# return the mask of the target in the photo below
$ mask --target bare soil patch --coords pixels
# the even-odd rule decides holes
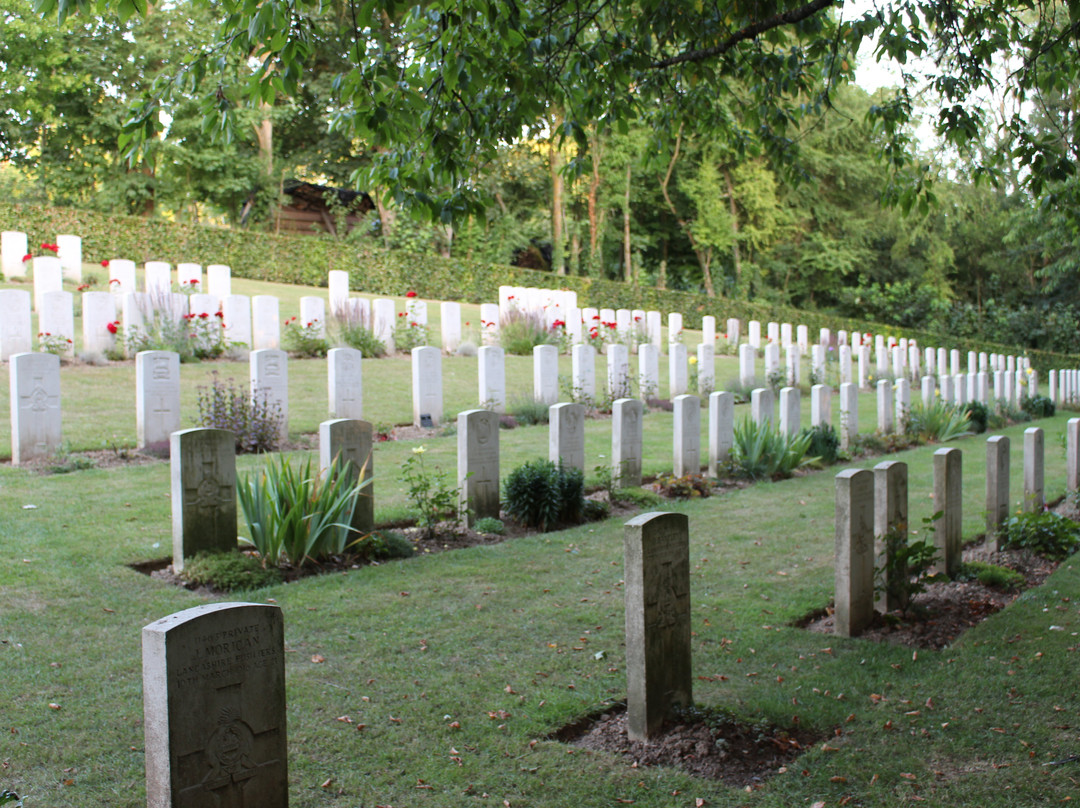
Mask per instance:
[[[917,648],[943,649],[949,646],[967,629],[983,621],[1012,602],[1024,590],[1041,585],[1057,566],[1057,562],[1050,562],[1028,551],[1008,551],[990,552],[982,541],[964,548],[963,562],[980,561],[1011,569],[1023,575],[1025,583],[1021,589],[1005,591],[988,587],[976,581],[936,581],[927,584],[926,591],[915,596],[912,607],[906,615],[896,612],[885,615],[877,614],[871,626],[860,634],[859,638]],[[811,631],[832,634],[835,626],[831,605],[823,612],[812,613],[797,624]]]
[[[687,713],[687,719],[666,722],[658,736],[646,742],[630,740],[627,735],[626,705],[618,704],[599,715],[576,722],[554,733],[552,738],[578,747],[622,755],[630,766],[641,767],[662,765],[676,767],[694,776],[720,781],[735,787],[752,787],[781,772],[806,749],[822,739],[822,735],[797,727],[784,729],[760,723],[744,723],[728,717],[697,717]]]

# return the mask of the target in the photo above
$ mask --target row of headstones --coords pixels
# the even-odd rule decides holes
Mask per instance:
[[[288,804],[288,758],[283,614],[277,605],[246,603],[216,603],[194,607],[157,620],[142,629],[143,695],[147,805],[257,805],[261,808],[285,808]],[[624,528],[625,629],[628,731],[631,740],[647,740],[656,735],[675,709],[692,705],[692,667],[689,541],[688,518],[684,513],[648,513],[632,519]]]
[[[869,469],[848,469],[836,475],[835,556],[835,633],[844,636],[856,636],[872,622],[876,608],[884,613],[908,605],[898,601],[898,588],[889,586],[887,576],[893,568],[888,557],[890,546],[885,536],[898,533],[906,543],[908,519],[908,464],[889,460]],[[956,448],[939,448],[933,455],[933,508],[943,513],[933,532],[937,570],[953,577],[961,565],[962,523],[962,451]],[[1000,434],[986,439],[986,550],[997,552],[1002,528],[1010,513],[1010,439]],[[1032,427],[1024,430],[1023,509],[1030,512],[1042,510],[1045,503],[1044,464],[1045,439],[1042,428]],[[1074,418],[1067,422],[1066,444],[1067,460],[1066,487],[1070,492],[1080,490],[1080,419]],[[883,576],[881,592],[875,599],[875,565]]]

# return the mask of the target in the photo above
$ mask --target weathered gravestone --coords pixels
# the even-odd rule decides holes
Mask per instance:
[[[413,424],[417,427],[441,425],[443,418],[442,357],[441,349],[431,346],[425,346],[412,349]]]
[[[167,351],[144,351],[136,354],[136,399],[137,445],[140,449],[154,451],[163,454],[169,450],[171,433],[180,430],[180,358],[178,353]]]
[[[691,627],[690,580],[688,518],[684,513],[653,513],[641,514],[625,524],[624,537],[624,568],[625,590],[628,737],[632,740],[649,740],[677,707],[689,707],[692,703]]]
[[[19,289],[2,289],[0,293],[0,361],[7,361],[12,355],[32,351],[32,331],[31,296],[28,291]]]
[[[895,432],[893,390],[892,382],[886,379],[878,380],[876,392],[878,432],[885,435]]]
[[[280,415],[279,430],[279,439],[284,442],[288,436],[289,403],[288,396],[288,356],[285,351],[274,349],[253,350],[249,357],[251,399],[262,401],[264,397],[269,408]]]
[[[470,527],[479,519],[487,517],[498,518],[500,509],[499,444],[499,417],[497,413],[484,409],[475,409],[459,413],[457,421],[458,433],[458,482],[461,492],[461,512]]]
[[[709,395],[709,436],[708,473],[710,477],[720,478],[720,466],[728,461],[733,446],[734,412],[734,395],[729,392],[714,392]]]
[[[585,443],[584,428],[585,406],[575,403],[560,403],[549,407],[549,461],[556,463],[562,463],[565,467],[585,470]]]
[[[643,407],[642,401],[635,399],[619,399],[612,403],[612,474],[616,485],[620,487],[635,487],[641,485],[642,447],[643,443],[642,423]]]
[[[780,390],[779,403],[779,430],[781,434],[791,438],[797,435],[801,427],[801,402],[799,389],[795,387],[785,387]]]
[[[592,345],[581,344],[572,346],[572,395],[575,401],[591,405],[595,399],[595,362],[596,352]]]
[[[986,545],[988,550],[995,552],[999,550],[1003,525],[1009,517],[1010,497],[1010,439],[1002,434],[986,439]]]
[[[328,365],[328,394],[330,415],[340,419],[361,419],[363,414],[362,375],[362,352],[353,348],[343,347],[329,350],[327,355]]]
[[[831,388],[824,384],[816,384],[811,387],[811,427],[816,427],[820,425],[831,425],[832,416],[831,409]]]
[[[184,610],[145,626],[142,632],[145,765],[148,808],[288,808],[288,794],[283,622],[278,606],[242,603],[213,603]]]
[[[955,448],[942,448],[935,451],[933,457],[934,512],[941,511],[942,516],[935,526],[934,541],[939,559],[934,569],[953,578],[959,570],[961,562],[962,512],[962,451]]]
[[[60,359],[51,353],[17,353],[10,357],[10,405],[12,432],[12,464],[17,466],[33,459],[50,456],[61,445]]]
[[[739,345],[739,373],[740,385],[745,388],[750,387],[755,383],[755,373],[756,353],[754,347],[748,343]]]
[[[173,552],[173,567],[176,572],[183,571],[185,559],[193,556],[200,551],[219,552],[231,550],[237,546],[237,525],[235,435],[226,429],[193,428],[171,433],[170,446]]]
[[[1066,487],[1068,492],[1080,491],[1080,418],[1072,418],[1067,422],[1066,435]]]
[[[675,477],[681,477],[692,474],[697,475],[701,472],[700,451],[700,400],[697,396],[684,394],[673,398],[673,469]]]
[[[673,399],[680,395],[686,394],[688,390],[688,354],[686,346],[679,343],[670,343],[668,352],[669,358],[669,396]]]
[[[701,396],[709,396],[716,386],[715,377],[715,350],[712,343],[700,343],[697,348],[698,387],[696,392]]]
[[[772,388],[755,388],[751,393],[751,419],[760,427],[772,427],[774,411],[774,402]]]
[[[871,623],[874,613],[874,592],[873,577],[874,555],[874,473],[867,469],[848,469],[836,475],[835,532],[835,597],[834,630],[837,635],[848,637],[856,636]]]
[[[840,384],[840,448],[848,448],[856,441],[858,432],[858,387],[853,383]]]
[[[608,397],[613,400],[630,396],[630,391],[629,351],[627,345],[613,343],[606,346]]]
[[[328,473],[336,460],[339,464],[339,471],[349,476],[352,485],[362,485],[352,516],[351,527],[362,536],[370,533],[374,528],[373,465],[373,429],[371,423],[357,419],[342,418],[321,422],[319,430],[320,469],[324,474]]]
[[[1041,512],[1045,503],[1044,468],[1045,440],[1043,430],[1037,427],[1030,427],[1024,431],[1024,511],[1036,513]]]
[[[874,510],[875,566],[882,571],[882,590],[877,599],[877,608],[884,613],[908,606],[905,597],[907,590],[902,581],[891,580],[892,575],[903,576],[893,566],[894,553],[906,545],[908,538],[908,469],[906,463],[898,461],[885,461],[874,466]]]

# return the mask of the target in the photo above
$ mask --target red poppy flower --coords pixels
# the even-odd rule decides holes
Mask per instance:
[[[115,335],[118,331],[118,322],[109,322],[106,327],[110,334],[114,334]]]
[[[216,313],[215,311],[215,316],[219,318],[223,318],[223,316],[224,316],[222,311],[217,311]]]
[[[406,297],[409,298],[415,298],[418,294],[414,291],[411,290],[406,293]]]
[[[397,316],[398,316],[399,318],[407,316],[405,312],[399,312]]]
[[[410,322],[409,324],[411,328],[415,328],[419,326],[418,325],[416,322]]]
[[[58,245],[49,243],[41,243],[39,247],[43,250],[46,250],[54,252],[58,252]]]
[[[103,259],[100,263],[101,266],[107,268],[109,265],[109,260],[107,259]]]
[[[22,261],[24,262],[32,260],[33,256],[32,254],[28,253],[23,256]]]
[[[209,315],[207,312],[203,312],[199,314],[200,319],[207,319]]]

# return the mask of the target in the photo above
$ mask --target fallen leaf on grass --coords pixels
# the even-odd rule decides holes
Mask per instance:
[[[331,787],[333,781],[332,778],[328,778],[322,783],[320,787],[326,789]]]
[[[53,710],[60,710],[61,706],[59,704],[55,703],[49,703],[48,707]]]
[[[319,654],[316,654],[311,656],[311,662],[315,664],[320,664],[325,662],[325,657]]]

